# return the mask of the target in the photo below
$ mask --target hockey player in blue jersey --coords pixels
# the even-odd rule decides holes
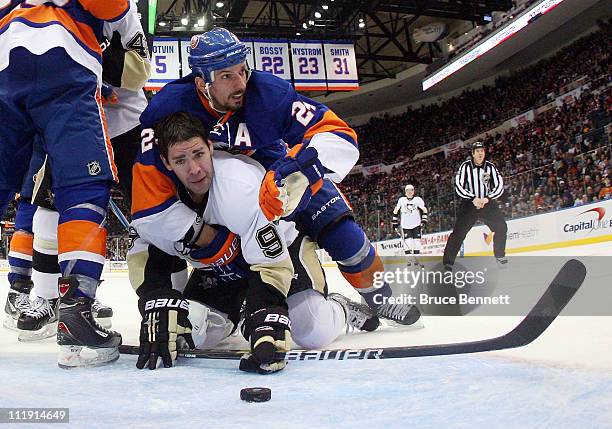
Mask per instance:
[[[260,205],[269,220],[283,219],[296,221],[301,231],[311,237],[336,260],[341,273],[379,316],[406,325],[413,324],[421,315],[414,306],[392,304],[374,295],[391,296],[391,288],[386,284],[380,289],[373,288],[373,274],[385,269],[362,228],[354,220],[350,206],[333,182],[340,182],[357,162],[359,156],[356,133],[328,107],[297,93],[289,83],[268,73],[250,70],[246,61],[246,46],[227,30],[216,28],[192,38],[189,59],[192,74],[165,86],[152,100],[141,116],[143,131],[143,147],[154,142],[153,128],[162,117],[175,112],[187,111],[198,118],[211,132],[209,136],[218,148],[250,155],[268,170],[260,190]]]
[[[0,1],[0,207],[2,212],[14,193],[21,186],[31,155],[34,136],[38,134],[49,157],[56,205],[59,211],[58,256],[63,275],[59,282],[59,303],[58,342],[60,349],[58,364],[62,367],[69,367],[100,364],[117,359],[121,335],[112,331],[105,331],[92,319],[91,312],[104,261],[106,232],[104,225],[110,184],[117,176],[101,103],[102,55],[100,43],[105,22],[114,24],[122,36],[127,18],[136,16],[134,5],[127,0],[60,0],[28,2],[21,0]],[[148,77],[150,69],[148,54],[142,51],[142,36],[137,40],[121,40],[125,55],[117,70],[117,80],[123,88],[140,89]],[[96,354],[80,353],[84,348],[91,349]],[[129,49],[135,42],[140,49]]]

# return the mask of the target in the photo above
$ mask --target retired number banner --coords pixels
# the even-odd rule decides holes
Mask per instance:
[[[151,90],[160,90],[165,84],[174,80],[180,78],[179,49],[179,40],[175,38],[154,38],[151,53],[152,74],[150,78],[146,84],[144,89]]]
[[[321,42],[313,41],[305,41],[303,42],[291,42],[291,48],[294,82],[295,90],[327,90],[323,49]]]
[[[324,48],[326,67],[327,85],[329,90],[355,90],[359,88],[355,51],[353,43],[324,43]]]
[[[255,63],[255,68],[258,70],[272,73],[276,76],[288,81],[291,81],[291,73],[289,60],[288,43],[286,42],[272,41],[254,41],[253,43]]]

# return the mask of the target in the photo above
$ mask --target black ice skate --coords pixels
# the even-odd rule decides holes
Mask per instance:
[[[333,293],[329,294],[329,299],[330,299],[340,304],[345,311],[347,324],[347,333],[351,327],[359,330],[371,332],[377,329],[380,324],[379,320],[370,309],[367,305],[357,303],[338,293]]]
[[[57,309],[58,299],[49,299],[42,297],[38,297],[31,303],[31,308],[21,314],[17,322],[17,327],[19,331],[18,340],[24,342],[36,341],[51,337],[55,335],[57,331],[58,314]]]
[[[77,289],[87,290],[90,294],[94,294],[99,282],[86,276],[78,275],[59,278],[60,310],[57,334],[57,341],[60,346],[60,353],[58,357],[58,366],[65,368],[70,368],[88,366],[98,366],[118,359],[119,355],[118,347],[121,343],[122,338],[119,333],[107,330],[99,325],[92,316],[92,309],[93,299],[85,296],[77,296]]]
[[[3,322],[4,327],[11,330],[17,330],[17,322],[22,313],[28,310],[31,306],[29,295],[33,285],[31,280],[16,280],[11,286],[8,293],[5,308],[5,316]]]
[[[103,304],[96,298],[93,303],[91,309],[92,315],[101,326],[106,329],[110,329],[112,326],[112,320],[113,312],[112,308]]]
[[[420,320],[421,315],[420,311],[416,306],[408,304],[392,304],[387,302],[377,307],[376,315],[380,318],[388,320],[397,324],[404,326],[409,326],[413,328],[422,328],[423,324]]]

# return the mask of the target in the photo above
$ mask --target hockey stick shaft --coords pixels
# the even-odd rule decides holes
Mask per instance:
[[[506,334],[498,337],[483,340],[446,344],[368,349],[306,350],[293,350],[286,352],[277,352],[275,357],[280,360],[338,360],[361,359],[379,359],[417,357],[472,353],[507,349],[519,347],[529,344],[537,338],[546,330],[576,293],[586,277],[586,268],[580,261],[572,259],[566,262],[539,300],[523,320],[516,327]],[[179,357],[186,358],[221,359],[234,360],[239,359],[249,351],[242,350],[185,350],[177,352]],[[120,352],[126,354],[138,354],[138,346],[121,345]]]
[[[126,230],[127,231],[129,231],[129,222],[123,213],[117,205],[113,200],[112,197],[109,201],[109,203],[111,210],[117,218],[121,224]]]

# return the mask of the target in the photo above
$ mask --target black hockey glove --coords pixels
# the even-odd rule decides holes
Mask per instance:
[[[399,225],[399,221],[397,216],[395,214],[392,218],[391,225],[393,229],[397,229]]]
[[[196,348],[191,335],[191,324],[188,319],[189,306],[188,301],[183,298],[181,293],[172,289],[156,289],[139,299],[138,305],[142,318],[140,334],[140,342],[139,355],[136,365],[140,370],[147,365],[149,369],[155,369],[160,355],[164,367],[172,367],[177,355],[177,338],[182,337],[190,348]]]
[[[291,323],[288,316],[288,311],[281,307],[270,307],[258,310],[246,317],[242,330],[243,336],[250,342],[251,348],[251,353],[243,356],[240,362],[239,369],[243,371],[264,374],[274,373],[283,369],[286,365],[286,360],[278,360],[274,358],[274,353],[278,351],[285,352],[289,350],[291,345],[291,337],[290,335]]]

